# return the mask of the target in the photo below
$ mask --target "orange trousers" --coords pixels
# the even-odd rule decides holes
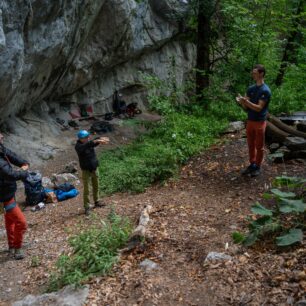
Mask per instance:
[[[260,167],[262,162],[264,158],[264,151],[265,137],[266,121],[254,121],[248,120],[246,129],[247,133],[247,138],[249,153],[249,158],[250,164],[256,163],[255,164]]]
[[[11,248],[18,249],[22,247],[24,233],[26,232],[27,226],[26,220],[24,215],[19,207],[17,203],[16,202],[16,207],[13,208],[7,212],[6,211],[4,216],[5,220],[5,225],[6,229],[9,248]],[[8,201],[3,203],[4,207],[9,205],[15,202],[15,201],[14,197],[12,199]]]

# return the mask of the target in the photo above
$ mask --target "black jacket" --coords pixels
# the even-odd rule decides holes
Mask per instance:
[[[16,180],[23,180],[27,178],[28,172],[23,170],[18,171],[14,170],[11,164],[20,167],[25,164],[29,164],[27,161],[19,157],[13,152],[6,148],[0,143],[0,202],[4,202],[9,200],[14,196],[17,189]]]
[[[82,143],[82,142],[78,140],[75,146],[75,149],[77,153],[79,158],[80,168],[83,170],[91,171],[95,171],[97,168],[99,164],[97,158],[94,148],[99,144],[92,141],[89,141],[85,143]]]

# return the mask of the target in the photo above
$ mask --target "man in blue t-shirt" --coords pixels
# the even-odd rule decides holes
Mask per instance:
[[[246,126],[247,134],[247,139],[249,151],[249,157],[250,165],[241,173],[244,175],[250,175],[253,177],[258,176],[261,172],[261,166],[264,156],[264,148],[265,136],[266,122],[268,111],[268,107],[271,96],[271,92],[268,86],[264,83],[265,69],[263,65],[258,64],[253,67],[252,76],[256,84],[249,87],[245,97],[238,97],[239,102],[248,113],[247,128]]]

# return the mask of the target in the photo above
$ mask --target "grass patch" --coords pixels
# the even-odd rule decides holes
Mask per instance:
[[[73,284],[78,285],[87,280],[91,277],[97,275],[106,275],[117,261],[118,250],[123,247],[126,243],[132,230],[132,226],[128,220],[117,215],[113,212],[111,212],[108,217],[106,222],[102,221],[98,221],[88,229],[69,239],[69,243],[72,249],[70,254],[61,255],[56,264],[56,272],[52,274],[47,291],[50,292],[58,290],[64,286]]]
[[[163,181],[177,174],[180,165],[186,163],[189,158],[215,142],[218,135],[227,125],[227,119],[216,119],[209,113],[197,113],[193,110],[179,112],[173,112],[165,116],[165,121],[156,124],[146,135],[140,137],[131,144],[124,147],[103,153],[100,158],[100,185],[101,191],[105,194],[111,194],[117,192],[141,192],[152,183],[159,181]]]

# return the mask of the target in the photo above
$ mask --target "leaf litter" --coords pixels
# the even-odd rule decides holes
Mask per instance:
[[[257,201],[270,185],[274,177],[286,171],[286,175],[298,176],[305,173],[305,166],[294,162],[286,165],[278,164],[264,164],[262,176],[253,179],[241,177],[239,172],[247,163],[247,148],[245,140],[238,134],[233,137],[229,136],[224,143],[215,146],[190,160],[182,169],[179,180],[170,180],[164,186],[154,185],[141,194],[116,194],[105,198],[106,207],[94,211],[99,218],[106,218],[112,205],[117,213],[129,217],[136,225],[140,214],[144,206],[150,204],[153,208],[145,242],[131,252],[122,254],[120,260],[109,276],[92,278],[89,282],[90,292],[87,302],[87,306],[102,305],[291,305],[306,298],[306,258],[305,243],[289,248],[279,249],[264,241],[249,249],[233,244],[231,236],[234,231],[245,231],[247,226],[246,216],[250,216],[250,208]],[[80,196],[55,205],[47,205],[45,210],[33,213],[26,209],[25,213],[29,226],[25,241],[28,243],[26,250],[28,256],[22,261],[8,260],[5,253],[6,241],[2,238],[0,246],[0,286],[7,289],[0,292],[0,305],[7,305],[29,294],[41,294],[45,289],[50,275],[57,259],[62,252],[69,252],[68,237],[91,225],[93,220],[83,215],[82,198]],[[66,155],[49,162],[43,170],[45,176],[56,170],[60,170],[66,162],[76,158],[73,152],[68,151]],[[232,260],[227,260],[220,262],[204,262],[208,252],[220,252],[232,256]],[[140,267],[140,263],[146,259],[155,262],[160,268],[148,271]]]

